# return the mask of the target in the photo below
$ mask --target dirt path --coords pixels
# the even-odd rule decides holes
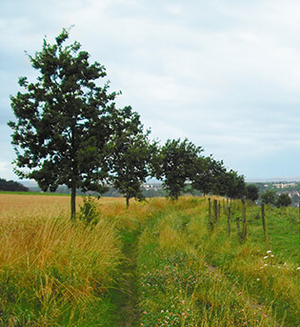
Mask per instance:
[[[138,326],[139,319],[138,304],[138,291],[137,260],[137,254],[138,240],[139,232],[128,232],[123,235],[123,252],[126,258],[121,267],[123,277],[121,281],[120,290],[117,290],[116,298],[117,298],[117,311],[118,318],[117,322],[119,327],[131,327]]]

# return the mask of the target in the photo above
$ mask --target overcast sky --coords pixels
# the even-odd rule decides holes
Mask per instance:
[[[78,40],[82,45],[82,49],[91,53],[91,62],[98,61],[106,67],[108,78],[111,82],[111,91],[123,91],[117,102],[119,106],[131,105],[140,114],[145,127],[152,129],[152,138],[161,140],[162,145],[167,139],[186,138],[205,149],[204,155],[212,154],[218,160],[223,160],[226,166],[245,176],[247,180],[300,176],[300,1],[258,0],[247,1],[233,0],[52,0],[2,0],[0,6],[0,80],[0,177],[15,180],[19,178],[13,173],[11,163],[15,156],[7,122],[14,119],[9,97],[18,91],[18,77],[23,76],[33,77],[35,73],[23,51],[33,54],[41,49],[44,36],[51,44],[64,27],[75,25],[71,30],[70,41]]]

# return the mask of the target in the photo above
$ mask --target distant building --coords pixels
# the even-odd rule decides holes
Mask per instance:
[[[274,184],[275,187],[279,189],[283,189],[291,187],[294,187],[298,184],[294,183],[277,183],[279,184]]]

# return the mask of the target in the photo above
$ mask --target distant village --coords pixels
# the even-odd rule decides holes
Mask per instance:
[[[291,197],[293,206],[298,206],[300,201],[300,182],[287,182],[281,181],[283,182],[268,182],[252,183],[254,184],[258,187],[260,194],[264,193],[267,190],[271,190],[275,191],[277,195],[279,195],[283,193],[286,193]]]

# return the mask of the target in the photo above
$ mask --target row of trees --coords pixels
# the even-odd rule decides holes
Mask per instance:
[[[161,147],[157,141],[149,141],[149,131],[145,132],[138,113],[134,112],[130,106],[121,109],[117,108],[115,101],[118,94],[115,92],[109,93],[109,82],[98,84],[106,75],[105,67],[96,62],[90,65],[87,51],[81,51],[81,45],[76,41],[69,45],[65,45],[70,32],[64,29],[52,45],[44,40],[42,50],[29,58],[33,67],[39,74],[34,84],[25,77],[19,78],[19,85],[24,90],[11,97],[11,104],[16,120],[8,123],[13,131],[12,142],[16,153],[15,172],[19,177],[34,179],[43,191],[55,191],[59,185],[67,185],[71,190],[71,216],[75,218],[75,202],[77,189],[94,191],[103,194],[109,186],[114,186],[126,197],[127,206],[131,198],[143,199],[141,187],[148,177],[152,176],[163,181],[163,185],[169,197],[175,200],[185,191],[186,186],[204,193],[213,193],[235,198],[244,196],[246,191],[244,177],[231,170],[227,170],[222,161],[215,160],[212,156],[206,157],[202,155],[203,149],[186,140],[169,140]]]
[[[28,188],[21,184],[17,182],[10,180],[7,181],[6,179],[0,178],[0,191],[11,191],[16,192],[14,191],[21,192],[28,192],[29,190]]]
[[[271,190],[268,190],[262,194],[261,195],[262,202],[269,205],[274,205],[277,207],[286,207],[292,204],[292,200],[288,193],[283,193],[278,196],[277,196],[275,191]]]

